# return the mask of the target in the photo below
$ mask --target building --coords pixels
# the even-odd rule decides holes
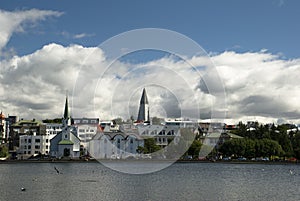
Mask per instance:
[[[97,118],[73,118],[73,122],[74,122],[73,126],[75,126],[77,130],[77,136],[80,140],[81,149],[83,152],[83,153],[87,154],[87,151],[88,143],[96,134],[99,127],[99,119]]]
[[[6,133],[6,120],[5,116],[2,112],[1,110],[0,117],[0,144],[1,144],[5,143],[7,138]]]
[[[48,138],[51,139],[55,136],[60,132],[62,131],[62,124],[58,123],[47,123],[45,124],[46,126],[46,135],[50,137]]]
[[[80,140],[77,136],[77,129],[73,126],[71,126],[71,118],[69,114],[68,103],[68,98],[66,97],[65,107],[64,112],[64,114],[62,122],[62,131],[60,132],[54,137],[50,140],[50,154],[52,157],[61,158],[68,158],[75,159],[80,157]]]
[[[20,150],[20,146],[21,146],[23,141],[20,140],[20,136],[45,136],[46,134],[46,126],[41,122],[34,119],[32,120],[23,120],[23,119],[11,125],[10,128],[9,145],[10,151],[15,152],[13,151],[17,151],[18,154],[22,155],[24,152],[24,150]]]
[[[22,127],[18,127],[15,125],[13,125],[13,129],[16,133],[17,130],[19,135],[18,152],[17,150],[18,155],[17,158],[20,159],[26,159],[32,156],[39,155],[49,155],[50,151],[50,141],[56,134],[62,130],[62,124],[58,124],[48,123],[44,124],[40,122],[36,122],[36,124],[35,124],[30,121],[25,121],[23,120],[17,123],[20,125],[24,125]],[[40,125],[38,126],[43,128],[42,132],[36,132],[37,124],[38,124]]]
[[[77,132],[78,136],[81,141],[81,144],[85,144],[90,140],[91,140],[94,135],[96,135],[98,127],[99,127],[99,119],[97,118],[74,118],[73,120],[74,122],[73,127],[74,125],[77,129]]]
[[[19,138],[19,144],[18,155],[18,159],[27,159],[32,156],[39,155],[49,155],[50,143],[49,135],[38,135],[32,134],[34,135],[21,135]]]
[[[226,129],[225,124],[221,122],[216,120],[207,119],[205,120],[198,120],[198,122],[199,130],[202,136],[206,136],[212,133],[221,132],[225,130]]]
[[[229,132],[223,133],[217,132],[216,132],[208,134],[205,138],[202,138],[202,143],[209,146],[218,148],[219,147],[225,142],[232,139],[238,139],[243,138],[243,137],[233,134]]]
[[[10,145],[12,144],[12,140],[11,133],[13,132],[12,129],[12,125],[17,123],[18,122],[18,118],[17,116],[13,116],[7,115],[9,116],[5,118],[6,123],[5,124],[5,135],[6,139],[5,139],[8,144]]]
[[[140,136],[133,132],[129,133],[120,131],[99,131],[93,138],[89,143],[88,150],[91,156],[97,159],[126,159],[130,157],[134,158],[138,157],[138,146],[144,147],[144,140]]]
[[[145,88],[144,87],[142,94],[142,96],[140,100],[139,112],[138,113],[137,123],[145,122],[146,123],[150,123],[149,106],[149,104]]]
[[[139,136],[143,137],[144,138],[148,138],[150,137],[155,139],[156,144],[162,147],[164,147],[168,145],[170,141],[172,141],[176,136],[180,136],[180,131],[179,127],[175,126],[157,125],[145,125],[139,124],[141,125],[137,125],[137,129]]]

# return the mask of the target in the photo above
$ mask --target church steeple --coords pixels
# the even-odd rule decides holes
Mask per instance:
[[[64,111],[64,119],[65,119],[69,118],[69,114],[68,105],[68,96],[66,96],[65,106]]]
[[[145,88],[144,87],[142,94],[142,98],[141,96],[139,111],[137,121],[140,122],[149,122],[150,120],[149,109],[149,105],[147,96]]]
[[[149,104],[148,101],[148,100],[145,88],[144,87],[142,94],[141,101],[140,99],[140,104]]]
[[[64,126],[68,126],[71,125],[70,114],[69,115],[68,101],[68,97],[66,94],[66,98],[64,111],[63,122]]]

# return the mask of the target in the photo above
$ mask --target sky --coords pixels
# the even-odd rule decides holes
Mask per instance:
[[[138,104],[143,88],[146,88],[150,105],[151,116],[167,117],[212,118],[224,119],[229,122],[257,120],[262,122],[281,123],[285,122],[300,123],[300,93],[298,85],[298,79],[300,75],[300,33],[299,14],[300,2],[295,0],[241,1],[148,1],[53,1],[27,1],[0,1],[0,109],[4,114],[15,115],[27,119],[39,119],[62,117],[66,92],[72,104],[71,112],[74,117],[98,117],[103,120],[118,117],[125,119],[137,116]],[[160,35],[147,35],[147,39],[137,36],[127,40],[119,47],[123,57],[112,60],[109,50],[114,50],[110,44],[124,34],[130,35],[132,30],[148,29],[170,30],[171,36],[157,42]],[[141,50],[133,52],[128,51],[129,47],[145,44],[167,48],[158,50]],[[200,52],[183,54],[192,48],[191,40],[200,46]],[[178,47],[179,55],[165,50],[174,46]],[[172,41],[172,35],[185,39],[185,42]]]

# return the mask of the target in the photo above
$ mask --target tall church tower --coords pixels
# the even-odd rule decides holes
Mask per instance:
[[[64,111],[64,115],[62,121],[62,132],[65,134],[61,137],[64,138],[61,140],[65,139],[69,139],[69,127],[71,124],[71,120],[69,112],[68,103],[68,96],[66,96],[65,106]]]
[[[64,110],[63,123],[63,127],[64,125],[66,126],[70,126],[71,124],[71,120],[69,112],[68,103],[68,96],[66,96],[65,106]]]
[[[140,122],[150,122],[149,107],[148,99],[147,96],[145,88],[143,89],[142,98],[141,96],[139,111],[137,121]]]

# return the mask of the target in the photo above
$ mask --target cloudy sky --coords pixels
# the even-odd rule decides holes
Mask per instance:
[[[68,92],[72,108],[72,117],[97,117],[104,119],[119,117],[127,119],[131,116],[137,117],[137,106],[143,87],[147,90],[150,107],[151,116],[167,117],[216,118],[238,121],[256,120],[266,122],[287,122],[300,123],[300,90],[299,86],[300,68],[300,25],[298,21],[300,5],[299,1],[268,0],[270,1],[228,1],[224,2],[214,1],[191,1],[183,3],[182,1],[91,1],[87,2],[59,1],[3,1],[0,6],[0,109],[4,114],[17,115],[22,118],[33,119],[57,118],[62,116],[65,96]],[[133,31],[146,29],[146,32]]]

